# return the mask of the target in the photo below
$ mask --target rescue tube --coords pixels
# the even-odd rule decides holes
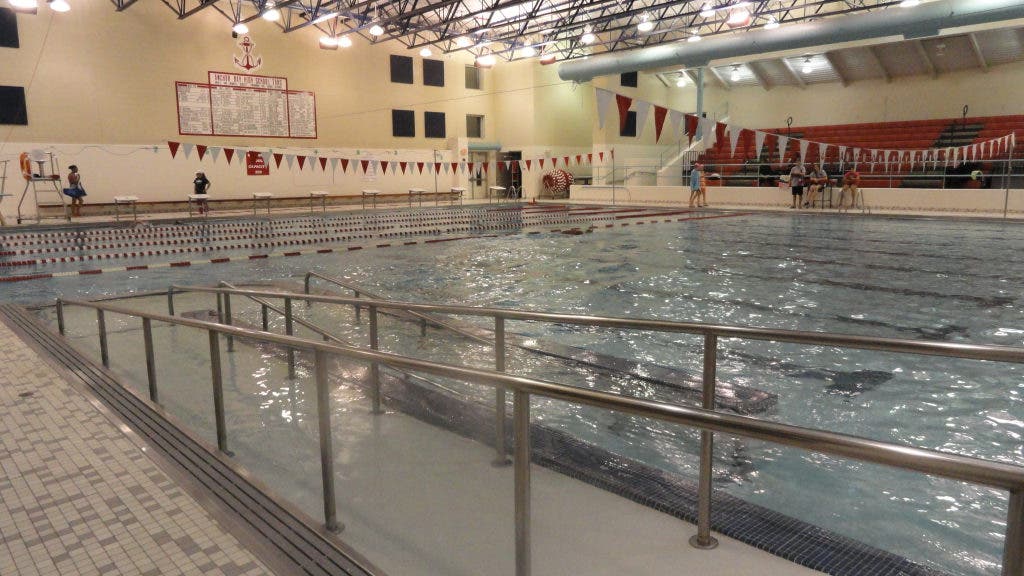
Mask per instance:
[[[29,154],[26,152],[22,152],[19,158],[21,170],[23,177],[26,181],[31,180],[32,177],[31,162]]]

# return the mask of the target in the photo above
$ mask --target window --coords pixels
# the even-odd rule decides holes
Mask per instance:
[[[482,81],[481,70],[474,66],[465,66],[465,87],[468,89],[482,89]]]
[[[620,131],[620,136],[625,137],[637,137],[637,117],[635,111],[628,111],[625,124]]]
[[[415,127],[414,112],[411,110],[392,110],[393,137],[415,137]]]
[[[433,60],[423,59],[423,81],[424,85],[442,87],[445,85],[444,78],[444,62],[439,60]]]
[[[27,112],[24,87],[0,86],[0,125],[27,125]]]
[[[430,138],[446,138],[446,132],[445,113],[437,112],[424,112],[425,137]]]
[[[0,47],[19,48],[19,40],[16,15],[13,10],[6,8],[0,8]]]
[[[634,87],[634,88],[638,86],[638,74],[635,70],[634,72],[628,72],[620,74],[620,85],[624,87]]]
[[[467,127],[467,137],[472,138],[481,138],[483,135],[483,128],[484,116],[480,115],[466,115]]]
[[[391,82],[396,83],[413,84],[413,58],[404,56],[391,55],[390,60]]]

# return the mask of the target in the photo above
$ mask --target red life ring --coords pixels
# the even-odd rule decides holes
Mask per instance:
[[[32,176],[31,163],[29,154],[26,152],[21,153],[19,158],[21,170],[23,176],[26,181],[31,180]]]

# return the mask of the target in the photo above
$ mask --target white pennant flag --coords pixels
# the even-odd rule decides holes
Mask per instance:
[[[306,158],[305,164],[309,167],[308,169],[312,171],[313,169],[313,165],[316,161],[315,157],[309,154]]]
[[[183,143],[182,145],[182,149],[184,153],[186,159],[188,159],[194,147],[194,145],[189,143]]]
[[[332,172],[336,172],[338,163],[339,163],[339,159],[336,157],[331,157],[330,161]]]
[[[682,124],[684,116],[683,112],[674,110],[670,110],[668,116],[672,132],[674,138],[681,139],[682,135]]]
[[[735,156],[735,151],[737,146],[740,133],[742,129],[736,126],[732,125],[728,125],[727,128],[730,136],[731,156]]]
[[[265,166],[269,168],[272,154],[270,151],[259,152]]]
[[[506,172],[510,171],[511,167],[511,161],[503,161],[504,167]]]
[[[785,153],[787,147],[789,138],[787,136],[777,135],[777,139],[778,147],[779,158],[781,162],[786,162]]]
[[[612,103],[614,94],[612,92],[599,88],[595,88],[596,92],[595,97],[598,112],[599,128],[603,129],[607,112]]]
[[[292,169],[295,158],[295,156],[290,154],[286,154],[288,155],[285,155],[285,159],[290,170],[291,169]]]
[[[207,149],[215,163],[218,159],[221,151],[221,147],[211,146]]]
[[[519,169],[520,173],[525,173],[526,169],[525,162],[524,160],[518,160]]]
[[[810,141],[804,140],[799,140],[800,162],[801,164],[805,163],[806,157],[806,153],[809,147]]]
[[[637,137],[641,136],[646,125],[646,121],[652,105],[648,102],[639,100],[635,100],[633,104],[636,114],[636,133]]]
[[[819,161],[823,166],[827,159],[827,153],[828,143],[818,143]]]
[[[717,141],[717,122],[711,119],[705,118],[701,118],[703,125],[701,129],[701,137],[704,148],[707,149],[714,147]]]
[[[760,159],[762,150],[765,140],[766,136],[765,132],[755,130],[755,159]]]
[[[466,170],[466,163],[467,162],[463,161],[459,163],[461,173],[464,174],[465,174]]]

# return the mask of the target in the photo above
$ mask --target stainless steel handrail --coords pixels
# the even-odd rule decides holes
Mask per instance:
[[[623,396],[523,377],[426,361],[378,351],[360,349],[191,319],[138,311],[110,304],[71,300],[57,300],[58,326],[64,326],[63,307],[69,305],[95,309],[102,329],[103,312],[108,312],[207,330],[210,336],[212,359],[219,359],[218,334],[255,339],[316,352],[317,407],[320,423],[321,461],[323,473],[325,519],[329,529],[338,529],[333,487],[333,466],[327,385],[326,355],[331,354],[426,373],[507,388],[514,391],[514,433],[517,440],[514,463],[517,576],[526,576],[530,573],[529,552],[529,452],[528,435],[530,394],[621,412],[701,429],[768,441],[774,443],[1007,490],[1010,494],[1007,513],[1007,524],[1003,563],[1003,576],[1020,575],[1024,570],[1024,468],[980,459],[884,442],[848,435],[759,420],[753,418]],[[226,451],[226,433],[223,415],[223,397],[217,398],[219,374],[213,374],[219,448]],[[227,289],[205,289],[212,292],[224,291],[279,297],[283,294]],[[420,308],[466,308],[414,305]],[[308,296],[318,301],[332,301],[326,297]],[[148,359],[154,354],[150,344],[146,351]],[[706,346],[705,357],[715,357]],[[396,306],[384,301],[378,305]],[[698,525],[697,541],[702,536]]]

